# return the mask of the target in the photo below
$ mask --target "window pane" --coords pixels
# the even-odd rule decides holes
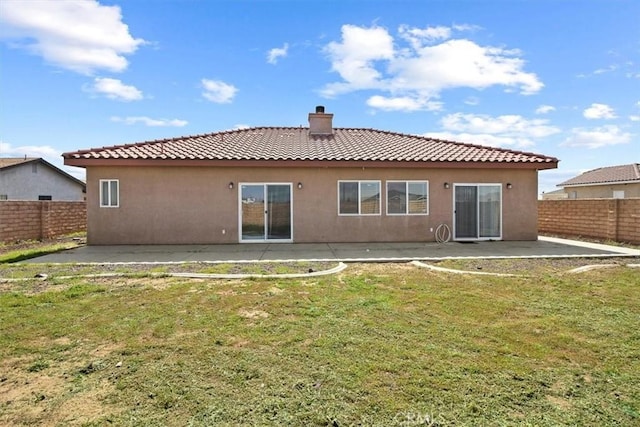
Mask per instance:
[[[471,186],[455,186],[455,238],[477,238],[477,195],[478,187],[469,185]]]
[[[291,239],[291,193],[289,185],[267,185],[267,198],[268,202],[267,207],[267,239]]]
[[[406,199],[407,201],[406,192],[406,182],[387,182],[387,210],[389,214],[406,214],[407,210]]]
[[[110,206],[118,206],[118,181],[113,180],[115,181],[110,181],[110,185],[111,189],[110,194]]]
[[[339,214],[358,214],[358,182],[339,182]]]
[[[480,228],[479,233],[479,237],[500,237],[500,196],[501,186],[490,186],[486,185],[478,187],[479,213],[479,222]]]
[[[427,182],[412,182],[408,184],[409,213],[414,214],[424,214],[428,213],[428,205]]]
[[[100,202],[101,206],[109,206],[109,181],[101,181],[101,200]]]
[[[375,182],[360,182],[360,214],[380,214],[380,188],[379,183]]]

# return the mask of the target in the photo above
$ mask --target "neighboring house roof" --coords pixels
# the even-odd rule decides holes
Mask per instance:
[[[310,134],[309,128],[297,127],[258,127],[145,142],[64,153],[65,164],[80,166],[104,164],[146,164],[150,161],[201,163],[229,163],[238,166],[237,162],[279,162],[312,164],[316,162],[347,166],[354,163],[393,163],[398,166],[431,163],[450,167],[454,164],[465,163],[464,167],[525,167],[539,169],[557,168],[558,159],[538,154],[441,140],[422,136],[404,134],[372,129],[352,128],[334,128],[331,134]]]
[[[86,183],[79,179],[74,177],[61,169],[41,158],[35,158],[24,157],[20,158],[0,158],[0,172],[6,170],[28,164],[36,163],[45,165],[61,175],[79,185],[83,187],[83,192],[86,188]]]
[[[593,185],[629,183],[640,183],[640,164],[634,163],[632,164],[604,167],[588,171],[557,185],[561,187],[580,186]]]

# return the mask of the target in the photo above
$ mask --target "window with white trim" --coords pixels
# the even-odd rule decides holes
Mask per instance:
[[[387,181],[386,185],[387,215],[428,215],[428,181]]]
[[[119,180],[100,180],[100,207],[119,207]]]
[[[380,215],[380,193],[381,181],[338,181],[338,195],[339,215]]]

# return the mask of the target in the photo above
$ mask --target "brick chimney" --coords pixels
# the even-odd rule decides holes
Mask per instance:
[[[333,129],[332,124],[333,114],[326,114],[324,106],[316,106],[315,113],[309,113],[309,135],[316,135],[320,136],[325,135],[333,135]]]

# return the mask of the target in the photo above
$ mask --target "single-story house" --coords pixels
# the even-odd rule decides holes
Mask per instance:
[[[640,163],[629,164],[599,168],[585,172],[558,185],[567,195],[568,199],[603,198],[633,198],[640,197]]]
[[[561,189],[545,192],[542,193],[542,200],[563,200],[568,198],[568,194],[563,191],[565,190]]]
[[[434,139],[427,137],[365,128],[333,128],[333,117],[320,106],[308,116],[309,127],[258,127],[63,153],[65,164],[87,168],[88,244],[209,244],[257,242],[382,242],[434,241],[436,230],[444,223],[455,240],[537,240],[537,170],[557,168],[558,159],[542,155]]]
[[[85,201],[86,189],[85,183],[41,158],[24,158],[0,158],[0,200],[48,200],[71,201]]]

